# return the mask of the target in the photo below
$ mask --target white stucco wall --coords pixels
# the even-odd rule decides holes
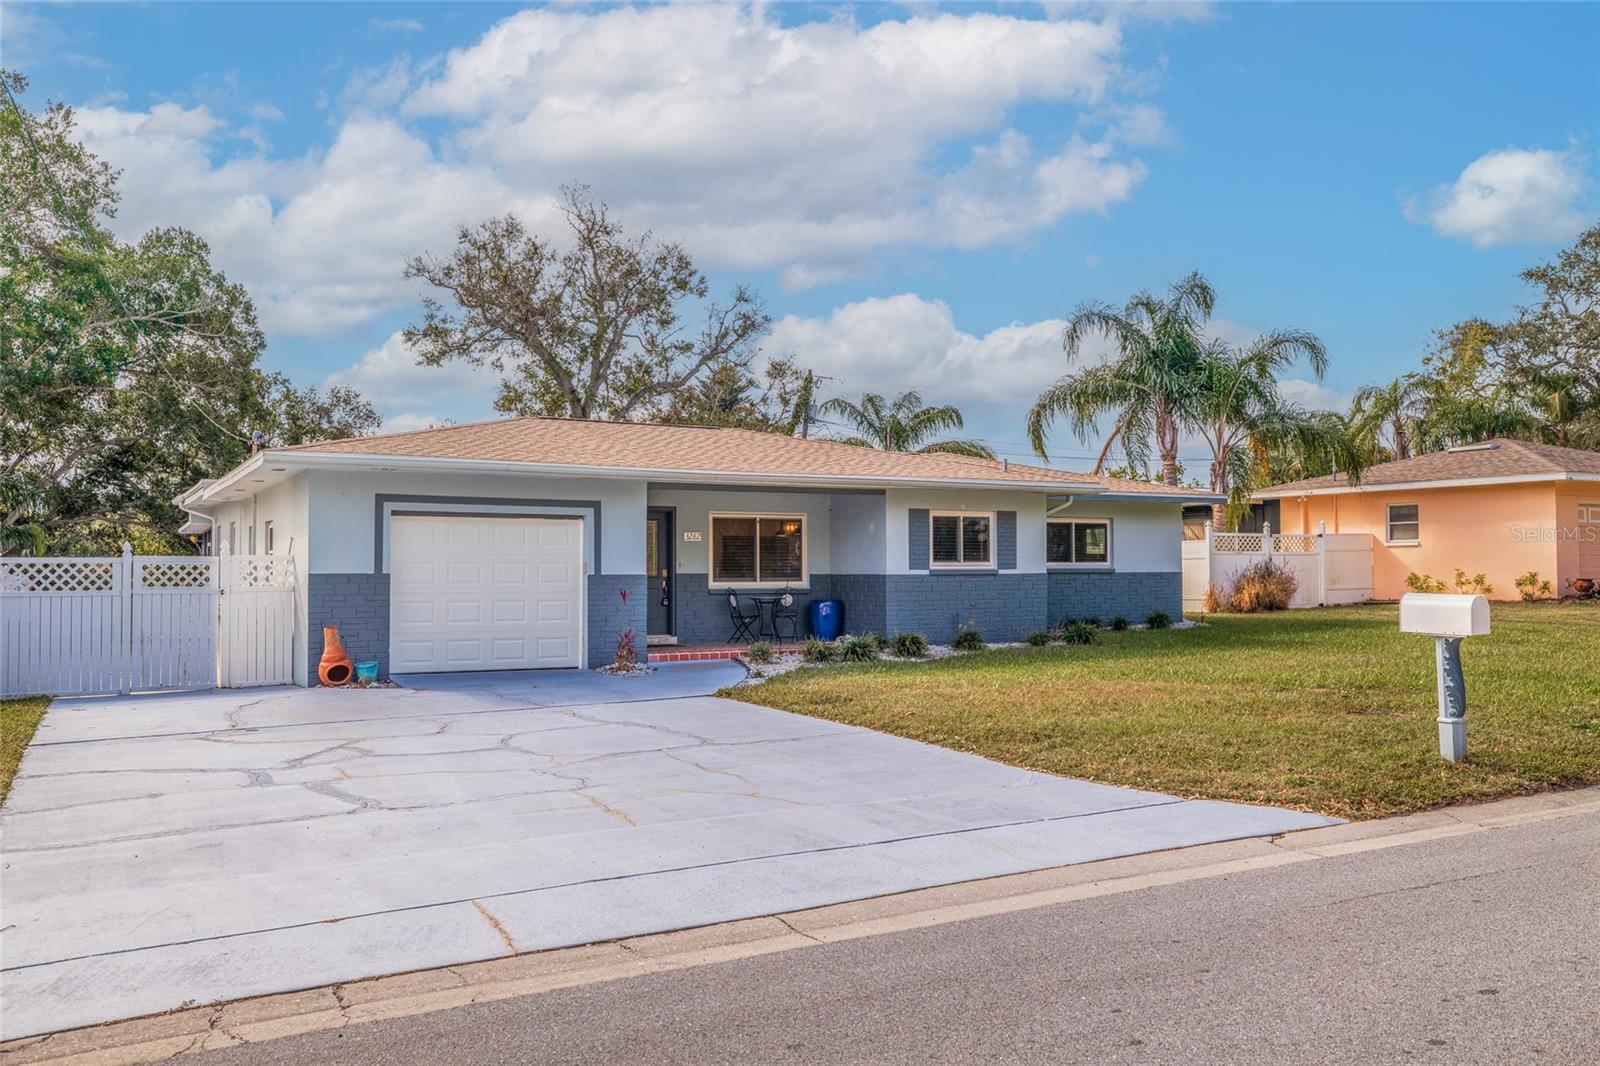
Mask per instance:
[[[1111,523],[1111,569],[1120,572],[1181,572],[1182,524],[1180,504],[1099,501],[1093,495],[1076,498],[1071,506],[1053,516],[1062,519],[1109,519]],[[1074,567],[1059,567],[1068,571]]]
[[[543,477],[516,474],[462,475],[392,471],[315,471],[310,474],[310,573],[369,573],[373,570],[376,496],[383,495],[429,496],[436,500],[391,502],[385,509],[527,514],[583,514],[588,518],[592,513],[575,501],[600,501],[599,572],[610,574],[640,574],[644,567],[645,482],[637,480]],[[594,571],[596,523],[588,519],[586,554]]]
[[[876,574],[884,572],[887,556],[886,503],[884,494],[838,494],[833,496],[830,526],[830,554],[831,572],[838,574]]]

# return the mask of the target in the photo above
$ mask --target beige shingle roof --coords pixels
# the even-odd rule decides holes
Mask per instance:
[[[1361,475],[1359,489],[1371,489],[1391,485],[1443,482],[1488,478],[1542,480],[1566,474],[1600,476],[1600,453],[1504,438],[1496,438],[1479,444],[1383,463],[1365,470]],[[1344,474],[1305,479],[1266,488],[1255,495],[1266,497],[1277,497],[1315,491],[1327,492],[1352,487]]]
[[[1060,484],[1064,492],[1089,482],[1110,491],[1154,495],[1203,495],[1198,492],[1036,466],[945,454],[889,452],[836,442],[740,429],[540,417],[527,417],[315,443],[272,450],[278,453],[454,459],[678,473],[825,477],[932,481],[982,481],[1036,486]]]

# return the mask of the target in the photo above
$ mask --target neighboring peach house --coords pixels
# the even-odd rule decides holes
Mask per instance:
[[[1499,438],[1480,443],[1381,464],[1364,471],[1355,486],[1343,475],[1324,476],[1273,486],[1254,494],[1272,518],[1276,500],[1275,532],[1314,533],[1323,522],[1328,533],[1370,533],[1373,539],[1373,597],[1394,600],[1407,591],[1406,576],[1418,572],[1451,583],[1456,570],[1485,574],[1496,599],[1518,599],[1517,577],[1532,571],[1551,583],[1555,596],[1569,593],[1571,580],[1581,577],[1600,579],[1600,453]]]

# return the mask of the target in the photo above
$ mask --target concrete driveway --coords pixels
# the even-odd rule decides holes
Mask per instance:
[[[1177,798],[1032,773],[921,743],[707,696],[743,673],[727,663],[666,666],[647,678],[619,679],[581,672],[429,676],[408,688],[364,691],[275,689],[57,702],[49,711],[5,806],[0,1036],[6,1039],[201,1003],[790,910],[928,886],[1198,843],[1329,824],[1330,820],[1297,812]]]

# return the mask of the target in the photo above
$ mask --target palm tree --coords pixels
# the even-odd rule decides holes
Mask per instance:
[[[1354,397],[1353,408],[1362,431],[1370,435],[1372,444],[1376,446],[1383,431],[1387,429],[1394,459],[1407,459],[1413,456],[1413,444],[1419,435],[1419,429],[1427,413],[1430,396],[1427,380],[1420,374],[1412,372],[1400,376],[1385,385],[1362,387]]]
[[[1028,412],[1027,427],[1031,445],[1045,459],[1048,428],[1055,419],[1067,416],[1078,439],[1087,441],[1104,415],[1114,413],[1114,422],[1097,459],[1093,472],[1100,473],[1113,447],[1120,444],[1132,467],[1143,467],[1148,463],[1150,439],[1154,438],[1165,484],[1179,484],[1178,435],[1190,412],[1195,368],[1206,345],[1200,333],[1215,304],[1215,291],[1199,273],[1190,273],[1173,286],[1164,300],[1146,292],[1136,293],[1119,312],[1109,304],[1086,303],[1074,310],[1063,334],[1063,349],[1069,363],[1078,357],[1084,338],[1096,333],[1111,339],[1117,352],[1110,363],[1084,368],[1064,376],[1042,394]]]
[[[1228,503],[1213,505],[1214,523],[1220,528],[1247,510],[1250,491],[1260,485],[1268,469],[1261,459],[1275,451],[1319,453],[1333,449],[1348,465],[1355,457],[1346,454],[1342,434],[1329,433],[1331,427],[1280,396],[1276,376],[1295,359],[1304,357],[1319,380],[1326,371],[1327,353],[1318,337],[1301,330],[1271,330],[1241,349],[1217,340],[1206,346],[1195,366],[1185,427],[1204,439],[1211,451],[1210,491],[1228,497]]]
[[[938,432],[963,429],[964,421],[959,409],[951,405],[927,407],[916,390],[902,392],[890,403],[880,394],[864,393],[857,404],[836,396],[820,405],[819,413],[841,417],[862,435],[846,438],[844,442],[888,451],[956,454],[980,458],[994,459],[994,452],[979,441],[959,439],[929,440]]]

